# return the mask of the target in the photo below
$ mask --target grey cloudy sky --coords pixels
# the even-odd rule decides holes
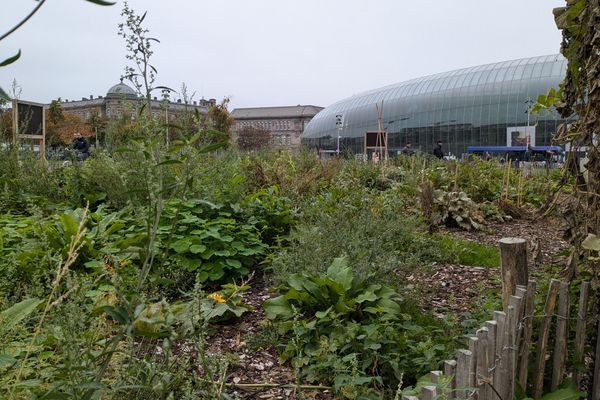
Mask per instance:
[[[130,6],[140,13],[148,11],[145,23],[152,35],[162,42],[155,47],[153,62],[159,72],[157,83],[179,89],[183,81],[197,99],[230,96],[232,107],[243,107],[309,104],[326,106],[338,100],[363,91],[429,74],[481,64],[558,52],[561,37],[553,22],[552,8],[564,5],[564,0],[230,0],[129,0]],[[14,78],[22,87],[21,99],[46,102],[56,98],[77,99],[91,95],[105,95],[108,88],[118,82],[126,64],[123,40],[116,33],[123,1],[111,7],[99,7],[82,0],[48,0],[34,17],[18,31],[0,43],[0,60],[12,55],[20,48],[24,54],[18,62],[0,70],[0,86],[8,91]],[[33,0],[1,0],[0,30],[4,33],[38,3]]]

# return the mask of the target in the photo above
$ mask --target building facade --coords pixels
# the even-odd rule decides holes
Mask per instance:
[[[233,132],[237,138],[244,128],[253,128],[262,129],[271,133],[271,142],[274,147],[295,149],[299,148],[301,135],[312,118],[324,108],[322,107],[307,105],[299,105],[295,106],[268,107],[248,108],[237,108],[232,111],[231,116],[234,119]]]
[[[106,96],[92,96],[73,101],[59,99],[59,103],[63,111],[76,115],[84,121],[86,121],[94,115],[106,118],[115,118],[122,115],[129,115],[134,119],[141,104],[145,103],[146,99],[137,95],[136,91],[121,81],[119,84],[113,86],[107,91]],[[209,108],[216,105],[216,99],[195,101],[186,104],[180,100],[174,101],[158,99],[154,96],[151,102],[152,106],[152,112],[154,116],[164,116],[169,120],[186,111],[192,111],[197,110],[202,113],[206,113]]]
[[[565,121],[556,112],[547,111],[537,114],[530,114],[531,106],[540,94],[546,94],[551,87],[557,89],[566,72],[567,61],[560,55],[549,55],[489,64],[442,73],[415,79],[362,93],[340,101],[326,108],[312,119],[306,128],[301,142],[310,147],[326,151],[336,150],[339,134],[340,150],[363,153],[365,132],[378,131],[378,115],[376,105],[382,107],[381,124],[388,136],[388,145],[391,155],[397,152],[409,141],[413,148],[430,153],[437,141],[442,140],[444,150],[459,156],[465,152],[467,146],[476,145],[491,146],[524,145],[528,144],[540,146],[549,145],[559,125]]]

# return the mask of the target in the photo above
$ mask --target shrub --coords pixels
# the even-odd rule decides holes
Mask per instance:
[[[414,382],[419,375],[437,367],[437,363],[448,349],[444,343],[436,344],[433,332],[439,331],[435,327],[419,325],[425,320],[418,313],[410,314],[414,309],[405,306],[406,301],[394,289],[378,284],[368,284],[361,279],[355,278],[345,259],[337,258],[330,265],[325,275],[294,274],[279,289],[282,295],[266,301],[264,307],[267,318],[275,322],[281,334],[289,338],[281,356],[285,360],[291,360],[294,367],[303,369],[309,381],[326,381],[334,384],[335,389],[348,398],[355,398],[370,391],[368,387],[378,387],[383,393],[389,388],[395,388],[404,375],[404,382]]]
[[[369,189],[359,186],[348,180],[341,180],[329,189],[306,203],[298,213],[299,223],[291,230],[289,243],[272,258],[271,267],[275,281],[279,283],[285,281],[289,274],[299,272],[315,274],[322,273],[335,257],[346,256],[360,278],[374,277],[391,282],[395,280],[397,270],[408,270],[421,267],[428,262],[439,259],[438,251],[434,245],[432,239],[424,234],[426,230],[417,210],[411,209],[400,189],[396,190],[395,186],[382,194],[376,189]]]
[[[434,190],[433,203],[434,207],[433,220],[433,224],[444,224],[448,226],[457,226],[465,230],[476,229],[482,229],[484,221],[483,214],[476,203],[467,196],[465,192],[461,192],[446,190]]]
[[[229,281],[248,274],[258,258],[266,252],[267,247],[260,239],[259,230],[255,225],[254,221],[238,222],[230,212],[221,210],[221,206],[216,205],[199,200],[170,200],[165,210],[159,231],[159,236],[163,253],[163,267],[169,268],[173,265],[195,274],[198,281],[203,283],[209,281]]]

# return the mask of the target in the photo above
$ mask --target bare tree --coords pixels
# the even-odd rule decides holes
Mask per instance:
[[[251,127],[245,127],[238,131],[237,141],[239,149],[244,150],[257,150],[268,147],[270,144],[272,136],[270,132],[266,130],[261,128]]]

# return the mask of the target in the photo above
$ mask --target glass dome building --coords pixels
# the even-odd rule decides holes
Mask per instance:
[[[413,148],[426,152],[431,152],[436,142],[442,140],[444,151],[460,156],[471,145],[490,146],[525,145],[529,143],[538,146],[550,145],[551,139],[559,124],[565,122],[557,113],[546,111],[539,114],[529,114],[529,108],[540,94],[546,94],[550,88],[557,88],[565,75],[567,62],[561,55],[549,55],[502,62],[461,69],[410,80],[359,94],[335,103],[318,113],[306,127],[302,139],[303,145],[321,150],[336,150],[339,133],[340,151],[363,152],[365,132],[378,130],[378,118],[376,105],[383,102],[382,127],[388,134],[388,146],[390,153],[394,154],[410,141]]]

